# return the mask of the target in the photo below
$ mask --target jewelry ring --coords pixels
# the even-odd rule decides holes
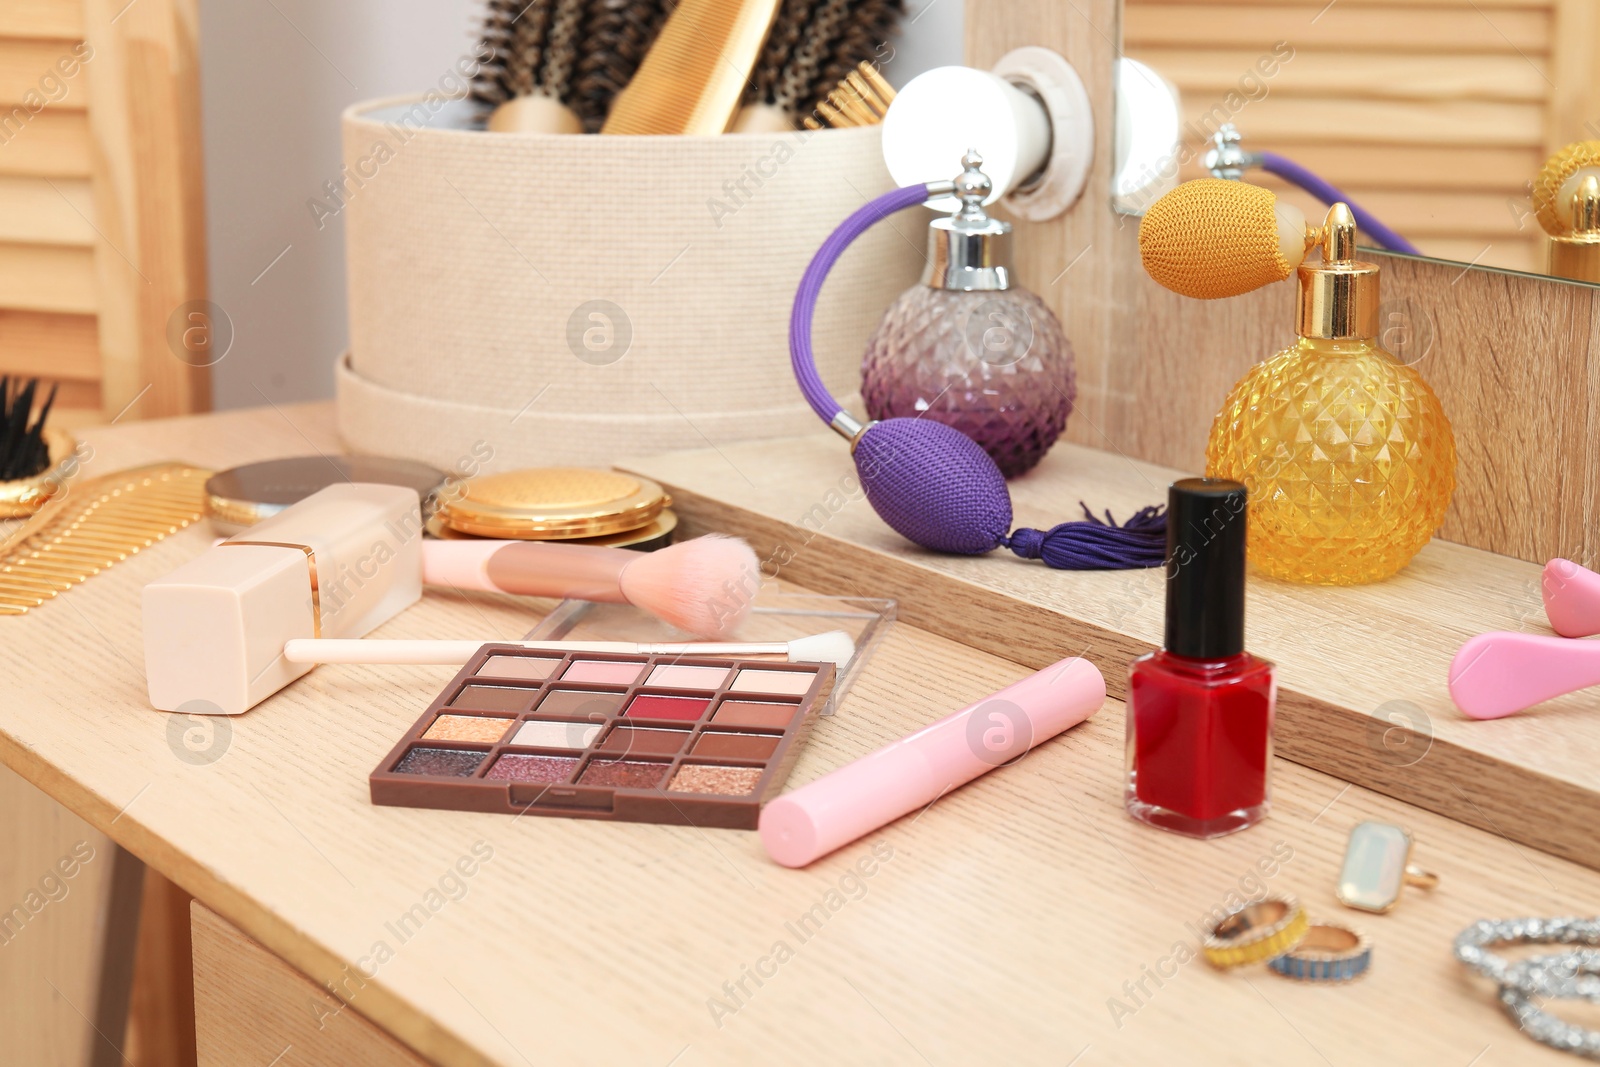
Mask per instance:
[[[1600,945],[1600,918],[1559,917],[1555,918],[1524,918],[1496,921],[1482,920],[1464,929],[1455,939],[1453,949],[1456,958],[1502,986],[1509,986],[1525,977],[1503,958],[1489,950],[1489,946],[1500,944],[1527,944]],[[1519,983],[1516,988],[1528,994],[1568,996],[1577,994],[1554,993]],[[1547,979],[1550,973],[1547,967],[1544,972]]]
[[[1315,982],[1341,982],[1351,980],[1365,973],[1370,966],[1372,951],[1370,940],[1363,934],[1349,927],[1335,923],[1317,923],[1310,925],[1303,939],[1289,951],[1270,960],[1268,964],[1273,971],[1286,977]]]
[[[1339,900],[1347,907],[1382,914],[1396,906],[1406,884],[1430,890],[1439,883],[1439,876],[1409,862],[1414,842],[1409,832],[1401,827],[1374,821],[1366,821],[1356,825],[1350,833],[1336,891]]]
[[[1202,948],[1205,958],[1214,967],[1225,969],[1262,962],[1283,954],[1301,941],[1309,925],[1305,912],[1296,899],[1288,894],[1272,893],[1261,900],[1233,911],[1211,926]]]

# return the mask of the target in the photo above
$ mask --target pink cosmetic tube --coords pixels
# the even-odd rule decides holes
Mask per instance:
[[[1106,700],[1105,682],[1097,667],[1076,656],[1058,662],[998,692],[767,804],[758,822],[762,841],[771,859],[784,866],[801,867],[931,802],[1090,717]]]

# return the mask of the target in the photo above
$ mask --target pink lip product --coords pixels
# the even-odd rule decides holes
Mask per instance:
[[[1600,633],[1600,574],[1566,559],[1557,558],[1549,561],[1543,570],[1541,586],[1546,614],[1553,629],[1563,637],[1574,638],[1593,636]]]
[[[946,793],[1023,755],[1026,751],[1088,718],[1103,705],[1107,691],[1100,671],[1084,659],[1070,658],[1059,662],[949,716],[770,802],[761,814],[759,829],[769,857],[787,867],[801,867],[898,818],[928,805]]]
[[[762,804],[782,787],[835,681],[835,665],[690,656],[552,652],[503,643],[480,648],[370,776],[371,800],[378,805],[731,828],[756,829]]]
[[[1480,720],[1506,717],[1545,701],[1600,684],[1600,642],[1508,632],[1491,632],[1474,637],[1463,645],[1451,662],[1448,684],[1452,700],[1465,715]]]

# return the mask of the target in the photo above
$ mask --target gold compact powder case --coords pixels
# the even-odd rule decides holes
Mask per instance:
[[[233,535],[330,485],[347,482],[362,482],[404,486],[418,491],[425,515],[430,509],[430,498],[436,495],[449,479],[444,472],[422,463],[381,457],[348,455],[314,455],[273,460],[232,468],[213,475],[205,484],[206,513],[218,534]]]
[[[481,537],[538,540],[590,540],[644,530],[666,511],[671,499],[660,485],[647,479],[609,470],[577,468],[534,468],[481,476],[460,484],[438,503],[438,526],[457,532]]]
[[[623,548],[641,551],[653,551],[671,544],[679,519],[671,509],[663,509],[648,525],[635,530],[593,538],[563,539],[563,543]],[[425,532],[430,537],[447,540],[482,540],[478,536],[458,531],[444,524],[441,516],[436,511],[425,523]]]

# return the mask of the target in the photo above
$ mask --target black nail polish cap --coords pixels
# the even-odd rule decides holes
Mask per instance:
[[[1169,487],[1166,570],[1167,582],[1164,647],[1173,654],[1196,659],[1219,660],[1244,652],[1245,575],[1247,516],[1247,489],[1237,482],[1203,477],[1176,481]]]

